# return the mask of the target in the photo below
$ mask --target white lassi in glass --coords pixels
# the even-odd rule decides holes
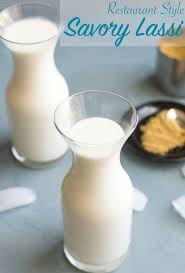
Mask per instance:
[[[14,66],[14,72],[12,80],[9,82],[7,94],[7,104],[9,112],[12,129],[12,135],[14,151],[19,156],[34,162],[49,162],[57,159],[63,155],[67,149],[67,144],[56,130],[53,121],[54,111],[57,105],[68,96],[68,88],[65,80],[58,71],[55,65],[53,56],[56,43],[59,36],[59,31],[58,27],[55,23],[44,18],[35,17],[21,20],[8,25],[4,30],[2,34],[5,43],[9,48],[13,54]]]
[[[109,119],[96,117],[82,120],[73,125],[68,134],[70,145],[75,154],[73,165],[69,173],[64,180],[62,188],[62,200],[64,227],[64,242],[66,255],[73,264],[80,268],[80,264],[86,264],[87,268],[96,271],[96,266],[112,265],[109,270],[114,270],[125,257],[130,243],[131,237],[132,212],[133,204],[133,191],[131,182],[128,176],[121,166],[120,159],[120,152],[124,139],[124,132],[120,125]]]

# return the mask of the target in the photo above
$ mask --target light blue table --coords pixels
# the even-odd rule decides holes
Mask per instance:
[[[36,171],[26,169],[17,164],[12,157],[9,150],[9,130],[4,99],[4,91],[7,81],[11,74],[11,59],[7,50],[0,46],[0,189],[15,186],[29,187],[36,191],[38,199],[34,205],[6,213],[0,215],[0,273],[68,273],[79,272],[68,263],[62,253],[62,230],[59,189],[63,178],[71,164],[71,156],[70,151],[60,162],[48,169]],[[180,169],[181,164],[158,164],[147,161],[136,155],[129,147],[125,147],[121,156],[122,163],[130,175],[134,185],[145,192],[150,200],[146,209],[143,213],[134,215],[132,244],[128,258],[117,272],[122,273],[168,273],[185,272],[185,222],[171,209],[171,200],[185,193],[185,179],[181,178]],[[86,89],[95,89],[115,91],[131,100],[135,105],[153,99],[167,98],[153,83],[151,76],[154,70],[155,62],[155,49],[151,48],[61,48],[57,47],[57,67],[62,70],[68,81],[72,93]]]

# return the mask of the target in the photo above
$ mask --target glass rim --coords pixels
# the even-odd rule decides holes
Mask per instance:
[[[138,118],[137,112],[135,108],[131,102],[129,100],[122,96],[116,93],[110,91],[90,90],[84,90],[86,91],[81,91],[72,95],[68,97],[59,104],[55,110],[54,115],[54,124],[59,133],[67,140],[68,140],[73,143],[81,145],[92,146],[92,147],[106,145],[112,144],[116,142],[121,142],[125,139],[129,139],[128,138],[132,133],[136,127],[137,126]],[[57,124],[56,117],[57,113],[60,108],[65,106],[66,103],[70,101],[74,98],[85,94],[91,94],[89,93],[100,94],[104,94],[113,95],[113,96],[118,98],[125,102],[129,105],[133,112],[134,117],[134,121],[130,128],[130,134],[124,135],[121,137],[113,141],[107,141],[103,143],[87,143],[82,141],[78,141],[73,138],[69,137],[67,133],[65,133],[59,128]]]
[[[31,43],[25,42],[16,42],[12,40],[4,38],[2,34],[0,34],[0,39],[6,42],[17,45],[24,45],[26,46],[31,45],[35,45],[50,41],[57,37],[59,37],[61,33],[64,28],[64,25],[62,28],[62,24],[60,21],[56,24],[57,26],[59,31],[58,32],[56,35],[54,35],[47,39],[38,41],[39,42],[29,42]],[[36,2],[28,3],[18,3],[11,5],[6,8],[1,10],[0,13],[0,18],[2,14],[10,9],[15,7],[28,6],[38,6],[51,9],[52,10],[56,11],[56,15],[57,14],[57,10],[54,5],[48,3],[48,4],[41,3]],[[38,15],[37,18],[39,17]],[[49,19],[48,20],[49,22]]]

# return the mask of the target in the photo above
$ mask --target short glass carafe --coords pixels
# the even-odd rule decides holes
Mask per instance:
[[[135,128],[137,123],[137,116],[136,111],[132,104],[122,97],[111,92],[95,91],[86,91],[75,94],[64,101],[66,102],[59,105],[55,113],[55,126],[68,143],[74,155],[72,167],[63,182],[62,189],[62,204],[64,231],[64,251],[67,258],[73,265],[82,270],[89,272],[108,272],[117,268],[123,261],[127,254],[131,239],[132,216],[133,206],[133,191],[132,184],[128,175],[121,165],[120,160],[120,152],[122,147]],[[71,133],[75,127],[79,130],[81,126],[85,126],[83,133],[74,137]],[[93,131],[97,126],[96,122],[103,125],[97,130]],[[105,141],[102,141],[102,135],[105,135]],[[100,133],[102,134],[99,142]],[[88,126],[91,122],[92,126]],[[118,134],[122,131],[123,134]]]
[[[12,53],[14,66],[13,75],[7,86],[6,100],[12,135],[12,151],[15,158],[24,165],[31,167],[42,167],[56,160],[64,155],[68,148],[65,140],[61,138],[53,123],[53,117],[55,109],[59,103],[68,97],[69,93],[67,84],[64,78],[57,69],[54,60],[54,52],[56,44],[62,31],[62,27],[57,9],[49,5],[33,3],[23,3],[14,5],[0,12],[0,37],[3,42]]]

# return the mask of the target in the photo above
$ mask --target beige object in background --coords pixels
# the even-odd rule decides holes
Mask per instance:
[[[155,116],[150,118],[148,122],[140,128],[142,133],[141,139],[142,143],[143,146],[145,150],[154,154],[163,155],[164,155],[169,152],[169,151],[178,147],[182,147],[185,143],[185,129],[180,127],[180,126],[176,120],[169,120],[167,117],[167,110],[165,110],[160,112]]]
[[[170,58],[176,59],[179,60],[185,60],[185,30],[184,28],[184,33],[182,36],[176,37],[165,37],[164,39],[160,40],[159,47],[159,48],[161,52],[162,53]]]

